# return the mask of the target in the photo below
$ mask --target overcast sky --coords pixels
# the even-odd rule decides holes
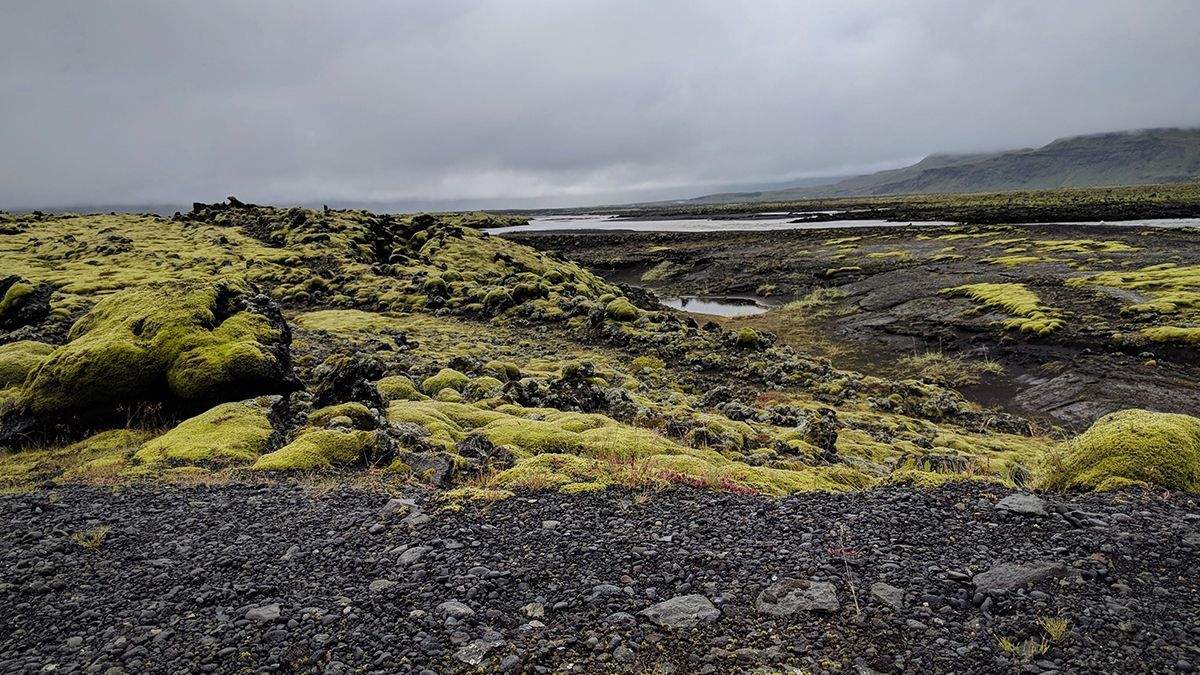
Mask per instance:
[[[732,184],[891,167],[937,151],[974,151],[1040,145],[1061,136],[1140,127],[1200,125],[1200,4],[1197,0],[1000,0],[830,1],[455,0],[358,2],[5,0],[0,6],[0,209],[81,204],[186,203],[231,195],[263,203],[454,200],[463,203],[562,205],[692,195]]]

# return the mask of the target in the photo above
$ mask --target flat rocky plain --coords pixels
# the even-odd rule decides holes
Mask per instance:
[[[57,486],[0,498],[0,672],[176,673],[717,672],[1192,672],[1200,660],[1200,500],[1179,491],[1037,497],[998,486],[960,481],[935,489],[887,488],[837,495],[811,493],[776,499],[680,488],[664,491],[618,490],[575,495],[525,492],[503,501],[448,508],[432,492],[238,482],[206,485]]]
[[[1020,224],[991,226],[909,226],[777,231],[521,233],[513,239],[576,260],[608,279],[646,286],[665,297],[693,294],[755,299],[774,310],[764,314],[719,320],[728,329],[747,327],[775,332],[783,342],[866,373],[892,377],[910,377],[915,369],[905,358],[930,353],[990,363],[1000,367],[977,382],[956,383],[966,398],[984,405],[1080,430],[1101,416],[1139,402],[1161,411],[1194,414],[1200,407],[1200,351],[1193,340],[1149,342],[1130,338],[1142,331],[1183,319],[1177,314],[1134,310],[1161,289],[1149,285],[1133,290],[1121,285],[1152,265],[1189,269],[1200,259],[1200,241],[1194,229],[1120,225]],[[1004,314],[947,290],[977,283],[1024,286],[1061,319],[1062,325],[1044,337],[1002,327]],[[800,298],[802,307],[789,306],[789,301]]]

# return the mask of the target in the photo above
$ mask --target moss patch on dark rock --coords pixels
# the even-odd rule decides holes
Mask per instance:
[[[1048,488],[1107,490],[1146,484],[1200,493],[1200,419],[1186,415],[1130,409],[1110,414],[1095,422],[1091,428],[1067,444],[1067,451],[1061,466],[1052,470],[1044,483]]]
[[[27,382],[21,402],[37,415],[80,414],[96,416],[131,401],[176,399],[191,401],[240,399],[259,394],[289,391],[299,385],[292,373],[288,348],[290,333],[278,312],[266,301],[255,298],[245,281],[222,280],[212,283],[195,282],[155,285],[123,291],[103,299],[71,328],[69,343],[53,351]]]

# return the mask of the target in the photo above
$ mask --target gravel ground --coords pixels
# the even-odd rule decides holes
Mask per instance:
[[[425,492],[391,496],[349,489],[322,491],[304,486],[227,484],[215,486],[62,487],[0,498],[0,672],[513,672],[1188,672],[1200,664],[1200,497],[1183,494],[1129,494],[1043,499],[970,483],[929,490],[893,488],[838,496],[811,494],[776,500],[682,489],[656,493],[610,491],[591,495],[525,494],[500,502],[440,511]],[[1054,641],[1037,621],[1042,617],[1066,618],[1068,628]],[[1001,649],[1001,637],[1030,653],[1020,656]]]

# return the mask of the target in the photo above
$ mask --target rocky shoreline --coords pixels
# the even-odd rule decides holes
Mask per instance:
[[[455,511],[430,492],[310,486],[287,483],[49,487],[0,499],[0,672],[312,672],[316,673],[569,672],[1190,672],[1200,661],[1200,499],[1187,493],[1141,492],[1038,497],[968,480],[933,489],[887,488],[837,495],[810,493],[779,499],[679,488],[663,491],[611,490],[586,494],[524,493],[500,502],[467,502]]]

